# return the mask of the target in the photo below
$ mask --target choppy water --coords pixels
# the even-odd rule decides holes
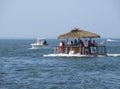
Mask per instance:
[[[53,49],[52,48],[58,44],[57,40],[48,40],[49,43],[51,48],[38,50],[33,50],[27,49],[31,47],[30,44],[35,41],[33,40],[0,40],[0,89],[120,89],[120,57],[106,57],[86,58],[61,58],[43,57],[44,54],[52,53]],[[111,42],[107,43],[107,49],[108,53],[120,53],[120,42]]]

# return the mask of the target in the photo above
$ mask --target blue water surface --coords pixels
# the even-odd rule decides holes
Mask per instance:
[[[53,52],[53,47],[59,44],[59,41],[56,39],[49,39],[47,40],[49,44],[49,48],[45,49],[37,49],[39,50],[28,49],[32,46],[30,44],[34,42],[36,40],[24,39],[1,39],[0,42],[0,89],[120,89],[120,57],[104,57],[84,58],[68,58],[48,57],[43,57],[44,54],[48,54]],[[119,42],[110,42],[106,44],[107,46],[107,52],[110,53],[120,53],[120,42]],[[120,41],[120,39],[116,39],[118,40]]]

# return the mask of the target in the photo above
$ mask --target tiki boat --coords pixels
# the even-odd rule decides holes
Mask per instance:
[[[94,33],[79,29],[80,28],[75,28],[69,32],[58,36],[58,39],[62,40],[61,41],[59,45],[59,46],[54,47],[54,52],[52,54],[44,55],[44,57],[92,57],[103,56],[107,56],[106,47],[105,45],[98,45],[98,44],[94,42],[96,41],[92,39],[99,38],[100,38],[100,35]]]

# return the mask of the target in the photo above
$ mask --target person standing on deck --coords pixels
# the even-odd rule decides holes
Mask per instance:
[[[94,39],[92,44],[94,48],[95,46],[96,48],[97,44]]]
[[[84,44],[82,40],[80,39],[78,39],[78,46],[80,46],[80,54],[84,54]]]
[[[98,50],[97,45],[97,44],[94,39],[92,43],[91,52],[92,54],[96,54]]]
[[[85,54],[89,54],[88,45],[88,41],[86,39],[84,42],[85,52]]]
[[[90,39],[88,42],[88,44],[89,54],[91,54],[91,50],[92,44]]]
[[[61,41],[59,45],[59,52],[62,53],[63,51],[63,42]]]
[[[79,44],[78,43],[76,39],[75,38],[74,43],[75,46]]]

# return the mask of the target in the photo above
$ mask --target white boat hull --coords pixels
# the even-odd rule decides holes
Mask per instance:
[[[39,49],[48,47],[48,45],[43,45],[31,44],[33,50],[34,49]]]
[[[107,57],[105,56],[112,57],[120,57],[120,54],[113,54],[101,55],[87,55],[75,54],[69,54],[57,53],[59,54],[54,54],[42,55],[45,57]]]
[[[64,54],[60,53],[58,54],[54,54],[42,55],[45,57],[95,57],[92,55],[86,55],[74,54]]]

